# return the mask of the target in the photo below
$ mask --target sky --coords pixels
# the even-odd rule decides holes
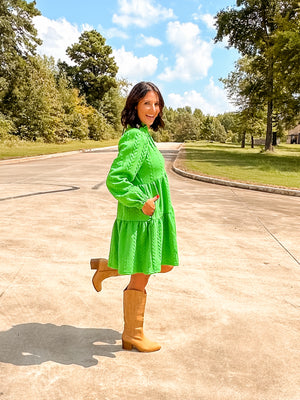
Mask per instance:
[[[224,78],[234,69],[234,63],[240,56],[235,49],[226,49],[226,40],[215,44],[214,39],[216,32],[214,25],[214,16],[222,9],[235,5],[235,0],[83,0],[36,0],[36,6],[42,15],[34,18],[34,23],[38,31],[38,36],[43,40],[43,44],[37,51],[42,54],[70,62],[66,54],[67,47],[77,42],[81,33],[86,30],[96,29],[106,39],[106,43],[112,48],[115,60],[119,68],[117,77],[126,79],[133,84],[142,81],[150,81],[155,83],[161,91],[167,107],[175,108],[189,106],[193,109],[199,108],[206,114],[214,115],[234,110],[219,79]]]

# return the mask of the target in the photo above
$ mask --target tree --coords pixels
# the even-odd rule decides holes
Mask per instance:
[[[221,78],[229,97],[234,105],[238,107],[240,111],[251,108],[256,109],[265,107],[264,97],[265,93],[265,87],[264,76],[260,73],[258,64],[260,62],[253,57],[246,56],[239,59],[235,64],[235,70],[228,75],[225,79]]]
[[[40,39],[37,38],[37,32],[32,22],[32,18],[41,14],[35,7],[36,2],[35,1],[28,3],[24,0],[0,0],[0,88],[2,92],[2,98],[3,98],[20,63],[35,54],[36,46],[42,43]]]
[[[274,75],[276,79],[275,92],[275,116],[274,120],[277,125],[277,132],[280,133],[282,126],[291,127],[299,122],[300,98],[299,94],[300,90],[300,33],[299,4],[298,9],[291,13],[282,14],[277,15],[276,23],[281,29],[276,30],[273,49],[274,57],[277,61],[274,65]]]
[[[101,113],[106,119],[109,124],[113,127],[116,132],[122,132],[121,118],[120,117],[126,101],[124,94],[124,91],[128,88],[129,84],[126,80],[117,80],[117,87],[112,87],[109,91],[105,93],[100,103],[99,109]]]
[[[198,126],[197,125],[196,120],[193,115],[190,107],[185,107],[183,108],[178,108],[175,115],[173,127],[174,131],[173,136],[174,134],[174,140],[180,142],[187,140],[197,140],[199,136]]]
[[[220,142],[225,143],[226,139],[226,131],[224,127],[221,123],[218,118],[214,117],[213,116],[212,127],[212,140]]]
[[[200,139],[202,139],[210,141],[214,141],[225,142],[226,140],[226,132],[224,127],[217,118],[209,115],[207,115],[204,120],[202,126],[202,128],[200,134]]]
[[[14,133],[23,139],[34,140],[41,138],[47,142],[64,140],[66,136],[65,126],[63,120],[63,110],[53,71],[54,67],[54,60],[40,57],[28,57],[28,62],[19,67],[12,89],[6,97],[6,111],[7,115],[14,122],[15,128]]]
[[[227,36],[229,45],[238,49],[242,55],[250,57],[253,62],[256,66],[256,70],[263,79],[263,85],[260,91],[261,98],[266,102],[267,108],[267,121],[265,150],[272,150],[272,125],[273,119],[274,101],[276,93],[274,89],[276,81],[276,66],[280,61],[280,53],[275,51],[279,32],[286,30],[282,21],[288,20],[290,25],[295,26],[299,17],[299,9],[295,0],[237,0],[237,9],[229,8],[220,11],[217,15],[217,34],[214,41],[220,41]],[[287,96],[292,97],[291,92]],[[286,77],[282,77],[282,79],[289,79]]]
[[[261,111],[262,110],[255,110],[250,108],[246,108],[236,114],[236,124],[235,131],[238,136],[238,140],[241,144],[241,147],[244,148],[246,144],[246,141],[249,142],[251,141],[251,147],[254,148],[254,137],[262,137],[265,131],[266,127],[266,123],[265,118],[266,114],[265,110]]]
[[[10,139],[11,135],[14,131],[15,128],[13,123],[11,119],[8,118],[1,113],[0,114],[0,140],[3,140]]]
[[[217,115],[217,119],[218,119],[225,129],[227,136],[229,133],[230,132],[234,132],[236,124],[236,113],[234,112],[225,112],[227,113]]]
[[[64,76],[59,76],[57,85],[59,96],[59,100],[61,104],[63,109],[63,113],[62,118],[64,123],[65,129],[65,134],[66,138],[77,139],[82,140],[88,138],[89,134],[89,128],[88,119],[89,111],[84,98],[79,96],[78,89],[70,88],[68,82],[67,78]]]
[[[200,133],[202,129],[205,117],[203,113],[200,109],[196,108],[193,113],[193,115],[197,129],[197,139],[201,138],[200,137]]]
[[[226,79],[221,79],[226,89],[231,100],[239,108],[239,112],[236,115],[234,127],[242,146],[245,147],[246,141],[250,134],[252,146],[254,136],[259,136],[262,134],[261,127],[265,127],[264,120],[265,109],[264,96],[265,87],[262,75],[258,71],[254,57],[242,57],[236,62],[235,71],[231,72]]]
[[[65,61],[58,64],[61,71],[65,72],[72,80],[74,87],[78,88],[81,95],[85,95],[88,104],[99,110],[100,106],[105,94],[112,88],[117,88],[117,84],[115,79],[118,69],[113,56],[111,47],[105,44],[105,38],[95,30],[83,32],[79,38],[79,42],[67,48],[68,55],[75,65],[70,67]]]
[[[163,118],[165,125],[163,129],[161,128],[156,132],[154,132],[153,136],[154,140],[159,141],[166,142],[173,141],[174,139],[174,131],[175,125],[174,121],[176,113],[176,111],[174,111],[170,106],[169,108],[165,106],[163,112]]]

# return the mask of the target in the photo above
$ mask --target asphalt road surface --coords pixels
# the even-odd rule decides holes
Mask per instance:
[[[116,213],[116,202],[105,187],[105,180],[109,167],[116,154],[112,149],[12,164],[0,163],[0,400],[136,400],[184,399],[199,400],[300,400],[300,198],[249,191],[203,183],[184,178],[171,171],[171,164],[177,152],[178,144],[164,144],[159,147],[165,156],[177,224],[180,265],[168,274],[157,274],[150,277],[145,317],[145,334],[163,345],[161,351],[147,354],[121,349],[122,317],[122,292],[129,277],[115,277],[105,281],[102,293],[95,292],[91,283],[90,257],[107,257],[112,227]]]

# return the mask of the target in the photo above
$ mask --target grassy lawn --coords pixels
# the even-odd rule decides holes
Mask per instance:
[[[300,145],[284,145],[277,146],[274,153],[267,153],[261,152],[261,147],[241,149],[239,145],[213,143],[201,142],[196,143],[187,143],[184,145],[185,151],[185,156],[180,162],[182,167],[186,170],[209,176],[231,180],[235,180],[243,182],[260,184],[300,189]]]
[[[22,141],[13,143],[0,143],[0,159],[4,159],[22,157],[41,155],[49,154],[72,151],[76,150],[97,148],[104,147],[112,146],[118,143],[119,139],[110,139],[112,140],[98,141],[87,140],[85,141],[71,141],[63,144],[43,143],[39,143]]]

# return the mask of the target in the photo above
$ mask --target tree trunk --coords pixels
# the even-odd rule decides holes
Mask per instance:
[[[254,146],[254,138],[252,134],[251,136],[251,147],[253,150]]]
[[[268,71],[267,81],[268,89],[268,93],[267,114],[267,127],[266,134],[265,147],[265,151],[273,151],[272,141],[273,137],[272,126],[273,128],[273,73],[273,62],[272,55],[269,60]]]
[[[268,101],[267,118],[267,127],[265,145],[265,151],[273,151],[272,141],[273,137],[272,128],[272,123],[273,105],[273,101],[271,100]]]
[[[272,144],[273,146],[277,146],[277,133],[275,130],[273,133]]]
[[[246,132],[244,132],[242,136],[241,148],[245,148],[246,134]]]

